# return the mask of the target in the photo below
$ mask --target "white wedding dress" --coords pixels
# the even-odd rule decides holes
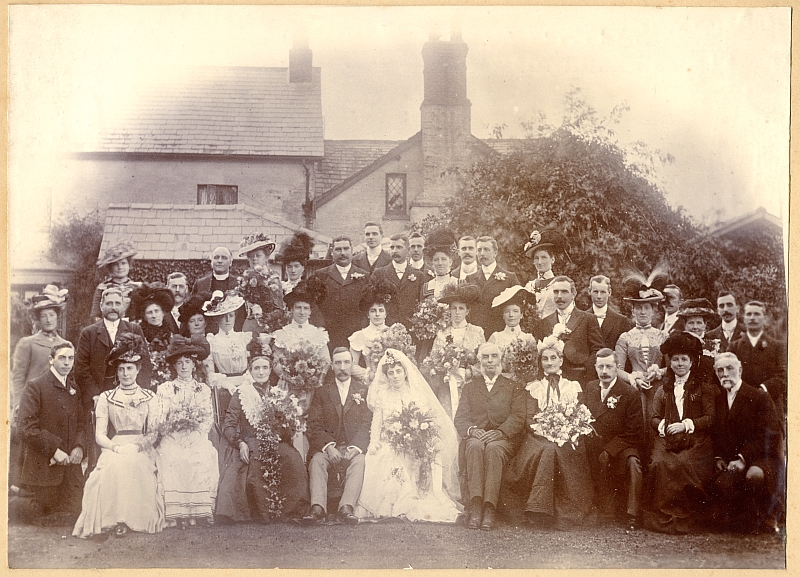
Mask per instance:
[[[457,463],[458,439],[454,426],[419,371],[404,354],[393,349],[387,349],[399,359],[406,371],[406,383],[398,390],[391,388],[383,371],[386,354],[377,366],[375,379],[369,388],[367,403],[373,414],[369,446],[365,459],[365,476],[355,514],[361,518],[401,517],[411,521],[454,523],[463,508],[457,501],[460,497]],[[396,453],[386,438],[386,420],[412,402],[432,416],[439,433],[438,449],[433,463],[422,476],[426,479],[423,487],[419,484],[421,462],[416,458]]]

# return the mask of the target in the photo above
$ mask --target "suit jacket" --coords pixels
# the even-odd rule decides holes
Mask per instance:
[[[362,316],[358,313],[360,301],[368,281],[369,272],[352,265],[346,279],[342,279],[335,264],[317,270],[315,276],[326,285],[326,295],[319,307],[322,314],[323,324],[329,334],[331,350],[338,346],[350,347],[348,339],[353,333],[362,328]]]
[[[371,275],[377,269],[391,264],[392,260],[391,256],[386,250],[382,250],[377,260],[370,266],[366,251],[360,253],[354,256],[351,263],[358,268],[367,271],[368,275]]]
[[[515,273],[502,268],[497,264],[494,271],[487,281],[480,266],[477,272],[467,277],[465,282],[477,285],[480,292],[480,302],[470,307],[469,323],[483,327],[486,339],[494,332],[502,331],[505,327],[502,310],[493,311],[491,307],[493,299],[507,288],[520,284]]]
[[[565,344],[563,353],[564,357],[563,371],[565,377],[574,380],[579,380],[583,385],[589,378],[585,375],[595,375],[594,369],[595,353],[604,346],[601,330],[593,314],[574,308],[567,324],[570,333],[562,335],[561,339]],[[533,335],[540,341],[551,334],[553,329],[558,322],[558,313],[554,313],[538,321],[534,326]]]
[[[84,429],[86,420],[83,416],[81,393],[72,374],[68,375],[66,388],[50,370],[28,383],[23,392],[19,410],[19,427],[24,440],[24,460],[20,479],[22,483],[38,486],[56,486],[62,482],[65,470],[63,466],[49,466],[50,460],[58,448],[69,455],[75,447],[81,446],[85,450],[87,446]],[[70,389],[76,392],[70,394]]]
[[[726,340],[721,324],[716,328],[705,333],[705,338],[710,340],[719,339],[720,341],[720,352],[726,352],[730,351],[730,346],[746,332],[742,322],[738,320],[730,341]]]
[[[597,456],[604,451],[612,458],[626,460],[629,455],[639,456],[639,448],[645,432],[643,418],[641,397],[638,391],[618,378],[604,401],[601,402],[601,389],[599,380],[593,380],[585,385],[584,403],[595,419],[593,426],[597,435],[586,436],[587,451],[590,456],[589,463],[597,463]],[[608,403],[612,397],[617,398],[616,403]]]
[[[204,293],[212,294],[211,286],[213,274],[209,274],[196,280],[192,290],[192,295]],[[241,306],[236,312],[236,316],[234,324],[234,331],[240,332],[247,317],[247,310],[245,306]],[[230,272],[228,277],[225,281],[221,281],[222,287],[217,289],[224,292],[236,288],[238,284],[236,277]],[[215,322],[211,326],[212,332],[216,333],[218,329]]]
[[[473,426],[485,430],[501,430],[511,442],[516,442],[521,438],[526,418],[526,399],[527,391],[515,382],[501,374],[497,378],[490,393],[487,389],[483,375],[479,374],[464,385],[461,399],[459,403],[454,422],[457,431],[462,438],[467,438],[469,428]]]
[[[609,348],[613,351],[621,334],[633,328],[634,324],[630,319],[615,311],[609,305],[607,308],[606,316],[601,327],[598,320],[595,316],[595,320],[600,328],[602,339],[605,347]],[[593,309],[591,306],[586,312],[593,315]]]
[[[367,390],[366,384],[352,376],[349,393],[343,407],[337,385],[333,383],[325,384],[315,390],[309,410],[307,422],[307,434],[309,442],[308,458],[321,451],[328,443],[335,442],[337,446],[357,446],[365,454],[369,444],[372,413],[366,405]],[[360,403],[356,402],[352,396],[359,393],[362,399]]]
[[[390,301],[387,306],[387,325],[396,322],[400,322],[408,328],[410,318],[416,311],[424,285],[429,278],[425,271],[419,271],[407,265],[402,279],[398,279],[397,275],[392,264],[374,270],[371,278],[382,280],[392,284],[397,288],[397,293]]]
[[[775,472],[782,459],[781,450],[782,433],[777,418],[774,405],[767,393],[743,382],[729,410],[726,392],[717,396],[715,416],[716,422],[712,433],[715,455],[729,462],[736,459],[739,454],[744,458],[747,467],[755,465],[767,471]]]
[[[786,343],[771,339],[763,334],[754,348],[744,331],[739,338],[730,345],[729,351],[735,354],[742,364],[742,380],[756,388],[763,385],[770,395],[781,418],[786,414],[787,384],[787,348]]]
[[[102,320],[84,328],[81,332],[76,353],[74,374],[76,381],[82,392],[84,405],[87,412],[93,408],[93,397],[104,391],[114,388],[115,374],[113,368],[106,364],[106,358],[112,347],[109,334]],[[151,389],[151,381],[152,365],[148,355],[142,358],[141,369],[137,377],[137,382],[143,389]],[[125,332],[137,334],[144,339],[141,327],[137,324],[121,319],[117,332],[117,336]],[[147,352],[147,344],[145,340],[144,347]]]
[[[19,405],[23,390],[27,382],[39,376],[50,368],[50,353],[53,345],[68,342],[58,335],[52,342],[40,331],[35,334],[21,338],[14,349],[10,391],[10,414],[13,418],[14,411]]]

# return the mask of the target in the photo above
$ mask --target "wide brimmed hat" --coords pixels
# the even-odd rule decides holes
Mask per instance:
[[[45,286],[40,294],[34,295],[31,299],[31,313],[38,314],[41,310],[50,309],[54,309],[61,310],[66,304],[68,289],[60,289],[55,285],[50,284]]]
[[[711,302],[704,298],[697,298],[693,299],[688,299],[682,302],[677,313],[677,317],[682,318],[695,317],[699,316],[708,319],[715,319],[717,315],[714,311]]]
[[[247,352],[248,350],[250,361],[258,357],[262,357],[272,359],[273,353],[270,344],[272,336],[266,333],[257,333],[253,332],[253,337],[246,347]]]
[[[392,283],[379,279],[371,279],[366,287],[360,302],[360,307],[362,311],[367,312],[375,304],[381,304],[386,305],[397,295],[397,287]]]
[[[698,357],[702,354],[703,348],[703,343],[695,336],[689,333],[678,331],[673,331],[659,348],[662,354],[670,356],[677,354],[686,354],[692,357]]]
[[[178,334],[172,334],[165,354],[165,358],[168,363],[171,363],[182,356],[192,358],[201,361],[205,359],[210,353],[210,346],[204,338],[188,338]]]
[[[454,233],[449,229],[445,227],[441,227],[433,230],[427,235],[425,246],[423,250],[424,255],[430,258],[437,252],[443,252],[449,255],[453,255],[456,247],[456,238]]]
[[[236,290],[231,290],[224,293],[220,290],[215,290],[210,299],[203,304],[202,311],[205,316],[222,316],[238,309],[244,305],[244,299]]]
[[[124,332],[118,334],[113,347],[106,357],[106,364],[114,366],[125,362],[132,363],[140,361],[146,355],[145,350],[145,340],[139,335],[134,333]]]
[[[182,324],[186,323],[194,316],[198,314],[205,315],[203,307],[206,301],[210,300],[211,296],[209,293],[198,293],[190,297],[179,306],[179,314],[178,321]]]
[[[658,286],[662,288],[668,278],[668,264],[663,259],[654,268],[647,278],[641,271],[635,269],[631,269],[627,271],[623,278],[624,295],[622,300],[633,303],[656,303],[664,300],[665,298]]]
[[[553,229],[546,229],[541,231],[537,230],[532,231],[523,249],[526,257],[533,258],[538,250],[543,249],[557,253],[566,252],[568,245],[566,237],[561,233]]]
[[[252,233],[240,241],[238,257],[245,257],[249,252],[263,247],[268,256],[270,254],[274,251],[276,245],[274,235],[270,235],[262,233]]]
[[[160,307],[165,314],[170,312],[174,305],[174,294],[162,283],[157,282],[153,283],[144,283],[139,287],[130,292],[130,297],[131,301],[127,311],[128,317],[134,320],[139,319],[144,320],[146,308],[151,304],[155,303]]]
[[[521,285],[514,285],[514,286],[504,289],[498,296],[493,299],[491,307],[494,308],[503,308],[508,305],[512,304],[516,304],[523,308],[524,308],[525,304],[531,300],[535,301],[535,297],[531,292]]]
[[[311,256],[315,242],[306,232],[296,231],[289,241],[283,247],[281,255],[283,264],[287,264],[293,262],[300,262],[304,267]]]
[[[284,296],[284,302],[290,310],[296,302],[305,302],[313,306],[318,305],[325,297],[327,290],[326,284],[314,277],[308,279],[300,282],[292,289],[292,291]]]
[[[655,303],[663,301],[665,297],[661,292],[654,288],[641,285],[637,288],[632,288],[630,292],[622,300],[633,303]]]
[[[135,256],[137,252],[136,248],[133,242],[129,240],[125,240],[107,249],[103,255],[98,259],[97,264],[98,267],[103,267],[118,261]]]
[[[468,305],[474,304],[478,302],[480,298],[480,293],[478,287],[470,283],[460,282],[456,284],[446,284],[438,301],[438,303],[449,304],[456,302],[461,302]]]

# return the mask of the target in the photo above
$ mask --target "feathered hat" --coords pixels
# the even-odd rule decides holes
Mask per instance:
[[[251,251],[261,248],[263,248],[266,254],[269,255],[275,250],[275,236],[262,233],[251,233],[240,242],[238,256],[240,258],[244,257]]]
[[[537,343],[537,350],[540,355],[544,350],[548,349],[552,349],[556,351],[560,356],[563,355],[565,344],[560,338],[554,335],[549,335]]]
[[[129,316],[132,320],[145,319],[145,310],[149,305],[154,303],[158,305],[165,314],[170,312],[174,305],[174,294],[162,283],[157,282],[153,283],[144,283],[139,287],[135,288],[130,295],[131,302],[127,312]]]
[[[59,289],[56,285],[48,284],[43,288],[41,293],[34,295],[31,299],[31,306],[30,310],[33,315],[38,315],[40,311],[47,309],[55,309],[59,311],[64,308],[67,299],[68,289]]]
[[[448,284],[443,288],[442,293],[438,301],[439,303],[448,304],[455,302],[460,302],[469,306],[478,302],[480,295],[479,290],[476,285],[464,282],[460,282],[456,284]]]
[[[325,298],[327,286],[321,281],[314,276],[308,279],[300,282],[292,289],[292,291],[284,296],[284,303],[291,309],[296,302],[305,302],[313,306],[318,305]]]
[[[198,314],[204,315],[203,305],[210,299],[210,295],[207,293],[199,293],[191,296],[179,306],[179,315],[178,320],[182,325],[189,322],[192,317]]]
[[[305,267],[312,253],[315,242],[307,233],[300,231],[296,231],[289,241],[282,246],[282,260],[284,264],[288,264],[292,262],[298,262]]]
[[[535,229],[530,233],[529,238],[523,248],[526,257],[533,258],[538,250],[543,249],[547,250],[552,253],[566,253],[568,249],[568,243],[566,237],[561,233],[553,229],[547,229],[541,230]]]
[[[115,245],[108,248],[102,256],[98,258],[97,266],[101,268],[124,259],[133,257],[138,253],[133,242],[129,240],[124,240]]]
[[[677,313],[678,318],[698,317],[702,317],[708,320],[713,320],[717,316],[713,309],[711,302],[704,298],[696,298],[694,299],[688,299],[682,302]]]
[[[210,299],[203,304],[202,311],[205,316],[221,316],[238,309],[244,305],[244,298],[235,290],[231,290],[224,293],[220,290],[215,290]]]
[[[144,339],[139,335],[134,333],[124,332],[118,334],[113,347],[106,357],[106,364],[115,366],[121,363],[132,363],[140,361],[146,355]]]
[[[535,297],[530,291],[520,285],[517,285],[504,289],[498,296],[493,299],[491,307],[494,308],[503,308],[508,305],[512,304],[516,304],[523,308],[527,302],[533,300],[535,303]]]
[[[166,351],[165,358],[169,364],[181,357],[184,356],[201,361],[210,355],[210,346],[206,339],[202,337],[198,337],[188,338],[178,334],[172,334]]]
[[[448,228],[442,227],[433,230],[428,234],[423,252],[426,257],[431,258],[437,252],[443,252],[451,256],[454,254],[456,246],[456,239],[455,234]]]
[[[395,285],[385,280],[372,278],[369,282],[366,287],[360,302],[360,307],[362,311],[367,312],[375,304],[387,305],[397,294],[397,289]]]
[[[623,278],[623,286],[625,294],[622,300],[633,303],[656,303],[664,300],[664,296],[661,291],[669,277],[669,272],[668,263],[662,259],[658,263],[649,276],[645,278],[644,274],[640,271],[636,269],[632,269],[626,272]]]
[[[260,357],[267,358],[271,360],[273,355],[270,344],[272,336],[266,333],[257,333],[253,332],[253,337],[246,347],[251,361],[256,358]]]
[[[664,355],[671,356],[677,354],[686,354],[695,359],[702,355],[703,349],[703,344],[697,337],[689,333],[678,331],[672,331],[668,337],[660,346],[660,350]]]

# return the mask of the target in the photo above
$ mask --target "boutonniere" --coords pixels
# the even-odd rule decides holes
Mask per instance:
[[[562,323],[558,323],[553,327],[552,334],[554,337],[559,338],[571,334],[572,331],[566,327],[566,325]]]
[[[493,275],[496,280],[502,281],[506,280],[507,275],[503,272],[497,272]]]
[[[74,396],[77,392],[76,389],[72,388],[69,388],[69,394]]]
[[[696,393],[692,393],[690,396],[690,400],[691,402],[695,402],[697,399],[697,395]]]
[[[614,409],[616,406],[620,398],[619,394],[618,396],[611,396],[607,398],[606,403],[609,409]]]
[[[355,393],[352,396],[353,401],[358,405],[365,401],[360,393]]]
[[[408,276],[408,280],[411,282],[415,282],[417,278],[416,276],[417,275],[411,274]]]
[[[363,273],[356,272],[352,272],[351,274],[351,278],[353,279],[357,279],[362,278],[365,276]]]
[[[703,351],[703,355],[706,356],[712,357],[716,356],[711,351],[704,349]]]
[[[761,348],[763,349],[767,347],[767,342],[764,340],[762,340],[761,344]]]

